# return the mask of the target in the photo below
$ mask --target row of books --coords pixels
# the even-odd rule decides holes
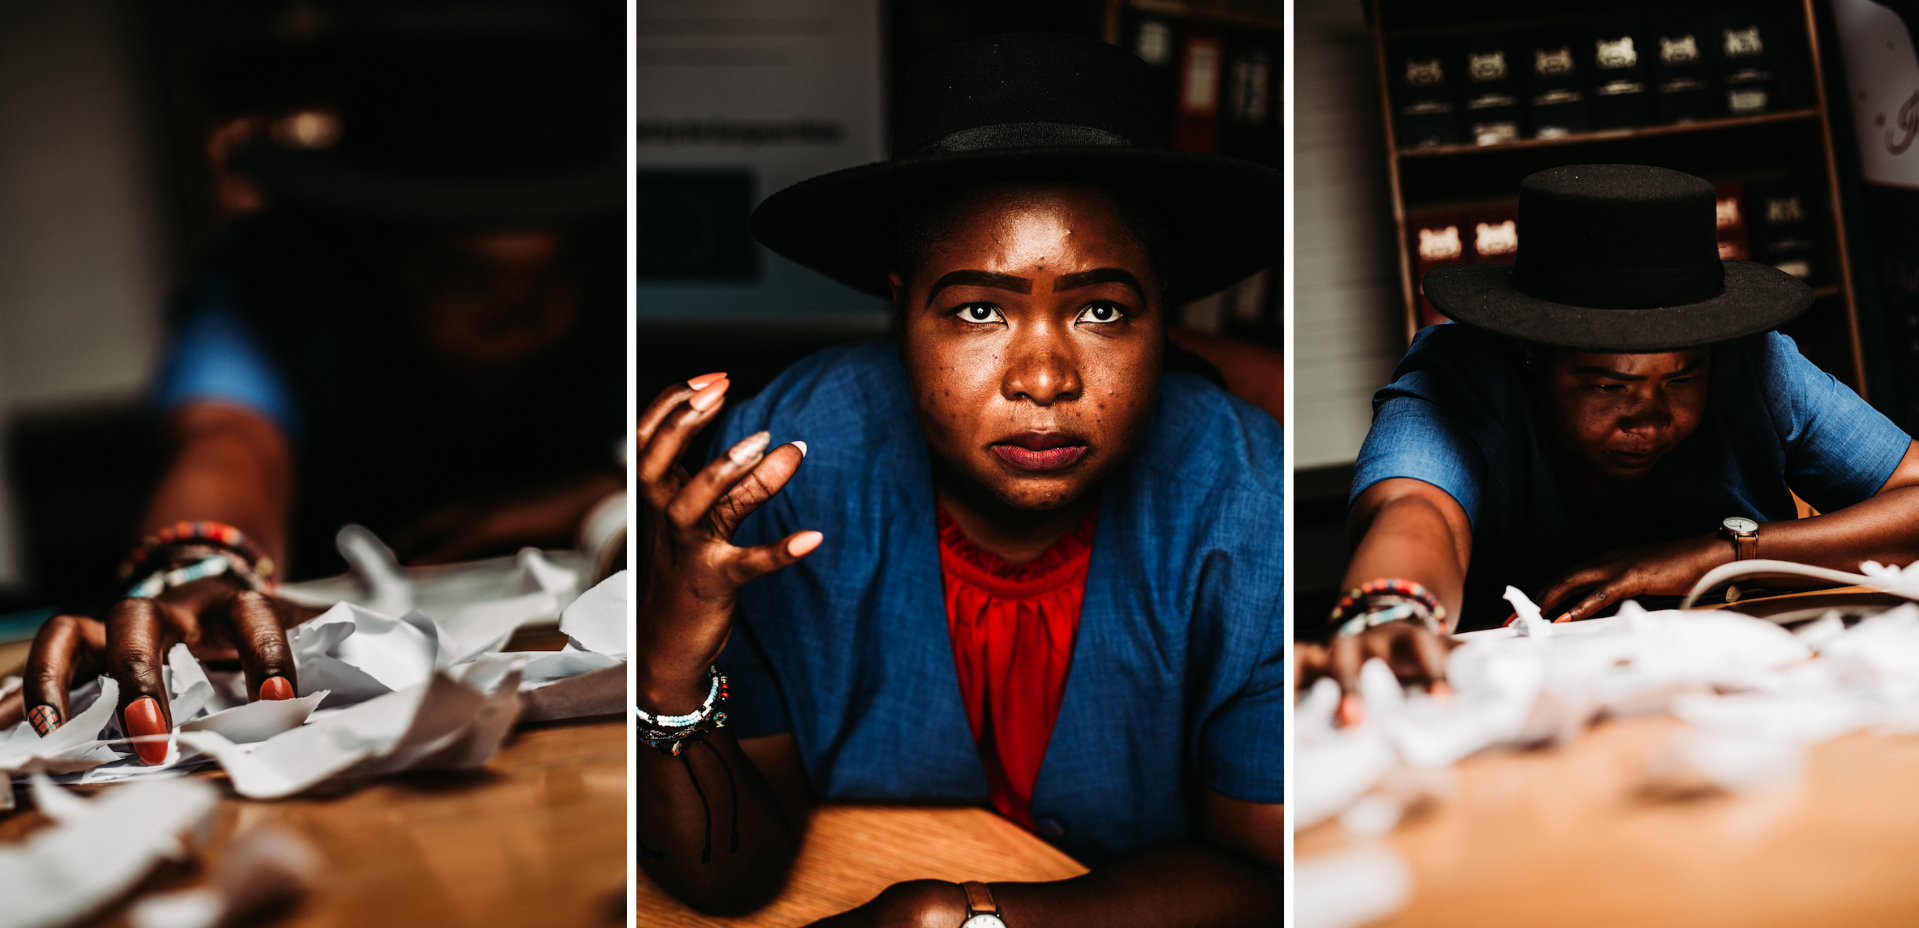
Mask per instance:
[[[1284,146],[1280,64],[1286,38],[1279,30],[1130,9],[1122,11],[1120,45],[1135,53],[1161,76],[1174,146],[1181,150],[1222,154],[1277,167],[1283,163]],[[1197,331],[1279,346],[1283,335],[1282,290],[1274,273],[1263,273],[1181,309],[1181,324]]]
[[[1795,180],[1716,184],[1718,242],[1721,259],[1762,261],[1809,282],[1818,283],[1814,227],[1808,208],[1810,202]],[[1416,286],[1434,266],[1459,263],[1509,263],[1518,259],[1520,240],[1516,200],[1463,209],[1432,210],[1410,213],[1408,225]],[[1422,286],[1419,291],[1421,327],[1448,320],[1426,297]]]
[[[1780,109],[1770,28],[1762,14],[1725,14],[1705,20],[1656,23],[1618,23],[1608,27],[1527,35],[1490,35],[1451,40],[1404,40],[1390,45],[1388,63],[1399,148],[1416,148],[1460,144],[1494,145],[1524,139],[1759,114]]]
[[[1277,166],[1284,155],[1279,77],[1280,55],[1285,39],[1280,32],[1128,9],[1122,21],[1121,43],[1160,73],[1165,83],[1176,149],[1225,154]]]

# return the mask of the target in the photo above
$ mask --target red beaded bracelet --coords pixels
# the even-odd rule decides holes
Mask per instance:
[[[227,548],[245,559],[255,575],[263,581],[270,583],[274,573],[273,561],[260,546],[235,527],[222,523],[210,521],[181,521],[160,528],[131,552],[119,571],[120,580],[130,579],[146,562],[165,549],[186,545],[208,545]]]

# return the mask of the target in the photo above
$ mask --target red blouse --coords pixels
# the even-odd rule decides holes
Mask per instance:
[[[1084,594],[1095,521],[1093,513],[1038,558],[1025,564],[1011,564],[971,543],[941,506],[937,512],[943,585],[958,681],[972,731],[986,771],[992,805],[1001,813],[1029,830],[1034,828],[1030,807],[1032,793],[1061,705]]]

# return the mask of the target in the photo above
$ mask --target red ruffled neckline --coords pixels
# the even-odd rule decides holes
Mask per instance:
[[[1097,510],[1090,511],[1075,529],[1062,537],[1037,558],[1022,564],[1012,563],[974,544],[936,501],[936,515],[941,548],[950,556],[948,564],[974,576],[966,578],[977,584],[1007,588],[1004,595],[1027,596],[1070,585],[1083,577],[1094,536]]]

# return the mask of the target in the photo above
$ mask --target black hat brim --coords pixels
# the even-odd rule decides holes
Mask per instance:
[[[249,152],[239,163],[240,169],[257,179],[272,199],[325,213],[383,222],[429,224],[490,224],[582,220],[619,214],[625,204],[626,172],[623,159],[614,158],[570,172],[522,178],[491,179],[393,174],[365,169],[323,151],[293,151],[271,149]]]
[[[1726,260],[1723,292],[1708,300],[1679,306],[1639,309],[1602,309],[1551,302],[1521,292],[1511,281],[1514,264],[1464,264],[1435,266],[1423,279],[1425,295],[1442,312],[1457,321],[1538,344],[1592,351],[1633,352],[1671,351],[1704,346],[1774,329],[1801,315],[1814,302],[1813,290],[1798,278],[1770,266],[1750,261]]]
[[[855,167],[815,177],[772,194],[754,211],[751,228],[756,238],[773,251],[862,292],[889,298],[888,274],[893,271],[897,217],[925,195],[983,182],[1049,180],[1102,186],[1153,200],[1164,210],[1170,227],[1165,256],[1168,301],[1181,302],[1215,293],[1278,261],[1283,245],[1284,175],[1262,165],[1222,156],[1159,149],[1116,146],[1058,146],[929,154]]]

